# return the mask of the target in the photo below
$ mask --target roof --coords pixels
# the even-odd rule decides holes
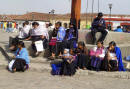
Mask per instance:
[[[29,13],[19,16],[13,19],[16,20],[23,20],[36,21],[49,21],[49,17],[48,14],[44,13],[30,12],[32,13]]]
[[[44,21],[49,22],[51,18],[52,21],[53,19],[60,20],[69,20],[71,18],[71,14],[70,13],[66,14],[53,14],[45,13],[33,12],[29,12],[31,13],[27,13],[22,15],[0,15],[0,21],[10,21],[21,20],[26,21],[24,20],[35,21]],[[91,20],[91,18],[93,18],[97,16],[97,13],[95,13],[92,15],[91,13],[87,13],[86,15],[86,13],[82,13],[81,16],[81,20],[87,20],[85,19]],[[130,20],[130,15],[113,15],[111,16],[116,18],[117,17],[122,18],[126,18],[123,20],[128,20],[128,17]],[[109,14],[104,14],[104,18],[107,18],[108,20]],[[114,20],[120,20],[118,19],[111,19]]]
[[[130,18],[104,18],[105,20],[118,21],[130,21]]]

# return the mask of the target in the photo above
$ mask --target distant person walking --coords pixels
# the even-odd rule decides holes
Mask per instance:
[[[96,42],[96,34],[97,32],[101,32],[102,34],[102,35],[98,41],[103,42],[104,41],[106,36],[108,32],[105,30],[106,28],[105,20],[103,18],[103,13],[98,13],[98,17],[95,18],[92,24],[92,26],[91,31],[93,44],[97,43]]]

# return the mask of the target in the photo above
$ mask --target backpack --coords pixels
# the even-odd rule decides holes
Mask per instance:
[[[51,74],[54,75],[60,75],[61,69],[61,64],[51,64],[52,69]]]

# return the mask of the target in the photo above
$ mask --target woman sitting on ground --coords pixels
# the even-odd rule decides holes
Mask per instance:
[[[91,62],[91,69],[98,70],[100,70],[102,61],[103,60],[105,56],[105,52],[103,44],[103,42],[98,41],[97,43],[97,47],[94,47],[94,48],[90,50]]]
[[[13,57],[14,60],[10,62],[13,64],[10,65],[9,63],[9,69],[14,72],[17,71],[24,71],[29,68],[29,64],[30,62],[27,50],[25,47],[24,43],[21,41],[18,43],[18,48],[15,53]]]
[[[76,66],[74,62],[76,57],[75,58],[73,50],[68,51],[70,50],[68,49],[64,49],[63,60],[62,64],[61,65],[61,75],[67,75],[71,76],[75,74],[76,70]]]
[[[84,69],[84,70],[88,67],[89,57],[88,49],[86,47],[84,42],[80,42],[78,43],[77,54],[77,59],[78,57],[77,65],[78,69]]]
[[[113,41],[109,43],[109,47],[107,48],[105,60],[104,64],[105,62],[107,63],[103,65],[107,65],[105,68],[104,66],[105,70],[110,71],[125,71],[122,60],[122,56],[120,48],[115,45],[117,44]]]

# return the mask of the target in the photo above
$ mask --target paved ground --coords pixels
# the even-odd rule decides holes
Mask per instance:
[[[0,89],[129,89],[130,87],[130,72],[102,72],[88,71],[78,70],[75,76],[71,77],[59,76],[52,76],[50,73],[51,69],[50,64],[50,62],[47,62],[45,58],[39,57],[35,59],[33,58],[31,58],[30,70],[26,72],[22,73],[11,73],[9,72],[5,69],[7,64],[8,64],[4,57],[0,52]],[[8,51],[6,48],[8,44],[8,38],[10,35],[9,33],[1,32],[0,30],[0,46],[4,47],[6,51]]]
[[[129,89],[130,87],[130,80],[126,79],[113,78],[109,78],[100,76],[96,76],[92,75],[84,76],[76,75],[72,77],[56,76],[51,76],[49,73],[33,72],[30,71],[22,73],[9,73],[9,72],[5,70],[1,70],[0,77],[1,82],[0,83],[0,89]]]

